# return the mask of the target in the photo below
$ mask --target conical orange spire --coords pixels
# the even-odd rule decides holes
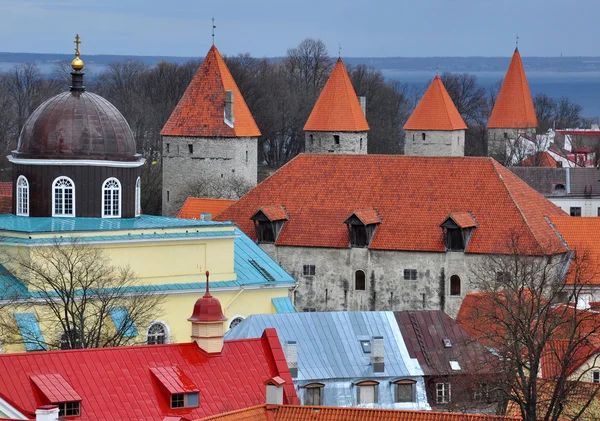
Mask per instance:
[[[304,131],[348,132],[361,132],[370,130],[368,124],[345,67],[341,59],[338,60],[314,107],[304,127]]]
[[[213,45],[186,90],[161,132],[162,136],[223,137],[257,137],[261,134],[234,80],[217,48]],[[225,91],[233,91],[233,128],[224,122]]]
[[[408,120],[404,126],[405,130],[444,131],[465,130],[467,127],[444,86],[440,78],[437,74]]]
[[[516,48],[514,53],[487,125],[488,128],[535,128],[538,124],[532,99],[528,84],[518,48]]]

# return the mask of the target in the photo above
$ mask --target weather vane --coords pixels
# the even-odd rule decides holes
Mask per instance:
[[[213,16],[212,19],[212,39],[213,47],[215,44],[215,30],[216,26],[215,25],[215,20]]]
[[[74,44],[76,45],[75,48],[75,52],[76,58],[79,58],[80,54],[79,46],[82,42],[80,41],[80,37],[77,33],[75,39]]]
[[[439,62],[437,62],[436,65],[436,75],[439,75]]]
[[[339,43],[338,57],[341,58],[341,54],[342,48],[341,43]]]
[[[519,38],[518,33],[516,36],[516,48],[518,48]]]

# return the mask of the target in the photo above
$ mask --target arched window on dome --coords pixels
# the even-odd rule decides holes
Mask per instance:
[[[141,215],[141,180],[139,176],[136,181],[135,190],[135,215],[136,217]]]
[[[164,323],[156,321],[151,323],[147,331],[147,337],[146,342],[148,345],[167,344],[170,342],[168,327]]]
[[[74,183],[69,177],[62,176],[55,179],[53,183],[52,196],[52,217],[71,217],[75,216],[75,187]]]
[[[29,216],[29,184],[27,178],[22,175],[17,178],[17,191],[16,214],[19,216]]]
[[[117,178],[111,177],[106,180],[103,184],[102,191],[102,218],[117,218],[121,217],[121,185]]]

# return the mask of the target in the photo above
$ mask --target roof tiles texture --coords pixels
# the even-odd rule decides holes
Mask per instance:
[[[381,221],[369,246],[371,249],[445,252],[445,246],[440,225],[452,212],[470,212],[478,222],[478,227],[474,229],[466,251],[472,253],[498,253],[511,252],[507,240],[514,233],[520,236],[520,243],[533,254],[563,252],[564,246],[544,217],[564,216],[564,212],[491,158],[455,157],[456,158],[380,155],[314,155],[302,154],[287,164],[218,216],[219,220],[235,222],[250,238],[256,239],[256,233],[250,217],[265,204],[278,203],[284,205],[289,216],[277,238],[276,245],[341,248],[349,247],[348,231],[343,221],[357,209],[376,208]]]
[[[193,219],[197,220],[201,218],[201,213],[210,213],[212,218],[213,218],[233,203],[235,202],[235,200],[225,199],[198,198],[188,197],[177,215],[177,218],[188,219]]]
[[[256,137],[261,135],[248,107],[221,55],[217,48],[213,45],[161,132],[162,136],[227,137]],[[225,92],[227,90],[233,91],[233,113],[234,119],[233,128],[224,122]]]
[[[542,167],[557,168],[558,166],[556,159],[554,159],[550,153],[545,151],[541,151],[521,161],[520,165],[526,167]]]
[[[279,205],[268,205],[266,206],[262,206],[259,210],[271,221],[275,221],[284,220],[288,218],[287,212],[283,206]]]
[[[456,224],[462,228],[472,228],[478,226],[472,215],[468,212],[456,212],[449,215],[449,216]]]
[[[353,213],[362,223],[366,225],[375,224],[380,224],[381,220],[378,215],[376,210],[371,208],[372,209],[362,209],[354,211]]]
[[[82,399],[81,421],[140,419],[159,421],[168,416],[175,416],[196,419],[265,402],[266,392],[264,381],[275,376],[282,376],[286,382],[284,389],[284,403],[298,404],[297,396],[285,361],[285,357],[275,331],[269,328],[259,339],[225,341],[223,352],[217,356],[208,356],[194,343],[110,348],[0,355],[0,395],[11,405],[31,415],[41,403],[30,379],[34,376],[61,375]],[[199,391],[200,406],[194,408],[170,409],[170,395],[160,387],[159,381],[152,373],[151,368],[177,367]]]
[[[436,75],[415,109],[403,127],[406,130],[426,130],[445,131],[464,130],[468,128],[465,123],[448,93],[440,77]]]
[[[361,132],[369,130],[369,126],[347,72],[342,60],[338,59],[329,78],[324,87],[304,127],[304,131],[349,132]]]
[[[487,125],[488,128],[535,128],[538,124],[532,99],[520,54],[517,48],[514,53],[503,82]]]

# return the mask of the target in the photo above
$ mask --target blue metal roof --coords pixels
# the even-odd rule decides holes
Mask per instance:
[[[26,351],[38,351],[47,349],[44,339],[37,320],[34,313],[14,313],[16,323],[25,345]]]
[[[87,231],[99,231],[126,230],[172,228],[224,226],[233,226],[234,224],[230,222],[204,221],[165,217],[159,216],[145,215],[135,218],[92,218],[76,217],[72,218],[52,217],[33,217],[17,216],[10,214],[2,214],[0,217],[0,231],[12,231],[30,233],[41,233],[52,232],[57,233]]]
[[[129,313],[125,307],[118,307],[110,310],[110,315],[113,322],[117,331],[122,331],[123,328],[125,331],[123,335],[125,337],[134,337],[138,336],[138,331],[136,327],[132,322]]]
[[[267,315],[252,315],[225,334],[227,339],[259,338],[265,328],[275,328],[283,345],[288,341],[296,341],[298,349],[298,380],[302,382],[306,380],[315,381],[321,379],[342,379],[387,378],[423,375],[418,362],[410,357],[393,312],[368,312],[308,312]],[[374,336],[384,336],[385,368],[384,373],[374,373],[370,361],[370,354],[363,351],[361,341],[368,341]]]
[[[290,298],[288,297],[282,297],[278,298],[272,298],[272,302],[275,308],[277,313],[292,313],[296,312],[296,310]]]

